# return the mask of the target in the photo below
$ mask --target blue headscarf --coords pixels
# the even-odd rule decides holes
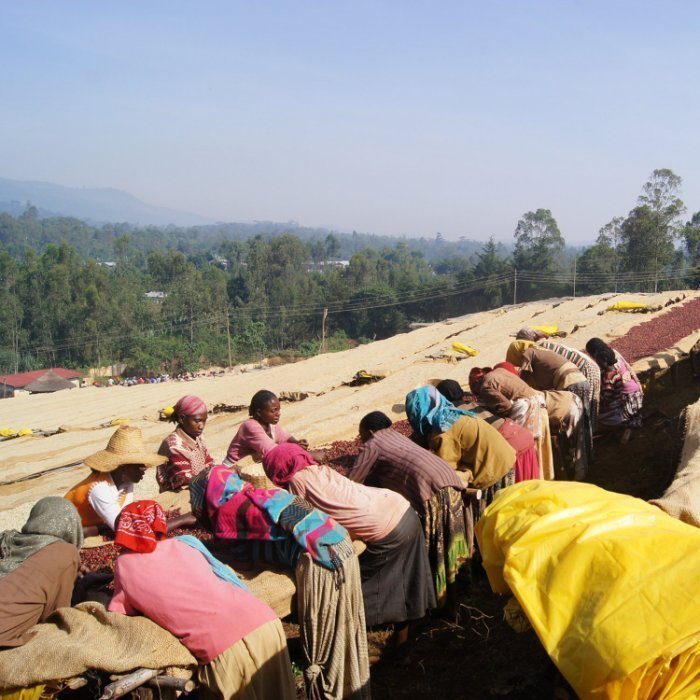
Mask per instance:
[[[432,385],[426,385],[408,393],[405,402],[406,412],[410,423],[414,431],[422,436],[426,436],[433,431],[444,432],[450,428],[460,417],[466,416],[477,417],[473,412],[457,408],[451,403]]]

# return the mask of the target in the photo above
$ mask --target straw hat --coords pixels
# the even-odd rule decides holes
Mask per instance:
[[[148,451],[144,445],[141,430],[137,426],[121,425],[110,438],[106,449],[97,452],[85,459],[84,464],[94,470],[101,472],[112,472],[122,465],[131,464],[143,465],[147,467],[153,467],[163,464],[168,461],[167,457]]]

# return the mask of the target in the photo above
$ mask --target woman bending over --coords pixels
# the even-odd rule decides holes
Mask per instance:
[[[428,610],[436,606],[435,595],[425,548],[423,530],[418,516],[404,497],[392,490],[370,487],[351,481],[328,466],[317,464],[311,454],[298,445],[285,443],[269,451],[262,461],[267,475],[273,482],[306,500],[344,526],[353,538],[363,540],[368,546],[359,558],[366,621],[368,625],[395,623],[394,647],[401,647],[408,639],[408,622],[424,617]]]
[[[390,489],[400,494],[409,501],[421,519],[438,605],[446,605],[448,614],[456,614],[456,576],[461,565],[468,560],[473,544],[473,527],[471,509],[465,507],[465,489],[457,474],[447,462],[391,428],[392,420],[382,412],[374,411],[363,417],[359,425],[359,433],[363,444],[347,477],[353,481]]]
[[[601,370],[601,390],[598,423],[602,428],[628,427],[635,428],[641,426],[641,412],[643,401],[643,392],[640,382],[628,363],[620,354],[599,338],[592,338],[586,345],[586,350],[596,362]]]

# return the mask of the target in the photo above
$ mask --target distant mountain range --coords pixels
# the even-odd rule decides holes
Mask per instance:
[[[128,223],[136,225],[166,226],[170,224],[186,227],[213,224],[214,220],[196,214],[150,205],[142,201],[125,191],[111,188],[73,188],[46,182],[22,181],[0,178],[0,210],[18,216],[25,210],[28,203],[36,207],[41,217],[60,216],[68,216],[82,219],[91,224],[116,223]]]

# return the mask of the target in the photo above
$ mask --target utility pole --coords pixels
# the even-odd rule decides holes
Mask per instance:
[[[323,310],[322,321],[322,336],[318,354],[321,354],[325,352],[326,323],[328,313],[328,309],[326,306]]]
[[[655,272],[654,287],[654,291],[655,295],[657,293],[658,279],[658,255],[656,255],[655,258]]]
[[[575,254],[574,261],[573,282],[573,296],[575,299],[576,295],[576,283],[577,261],[577,257]]]
[[[513,300],[514,306],[517,302],[517,268],[514,268],[514,279]]]
[[[228,368],[230,369],[232,365],[232,352],[231,347],[230,324],[228,309],[228,306],[225,311],[226,327],[227,336],[228,358]]]

